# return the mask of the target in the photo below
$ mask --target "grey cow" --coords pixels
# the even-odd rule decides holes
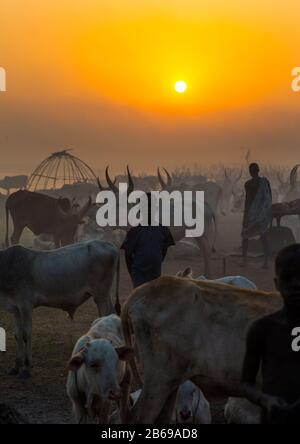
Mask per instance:
[[[111,290],[115,274],[117,275],[116,286],[116,309],[119,310],[118,290],[119,284],[119,252],[117,248],[108,242],[96,241],[67,246],[53,251],[40,251],[30,250],[20,246],[14,246],[0,252],[0,306],[14,315],[15,319],[15,329],[17,344],[17,353],[15,367],[10,374],[20,374],[20,378],[30,376],[31,360],[32,312],[35,307],[43,306],[62,309],[72,318],[77,308],[89,298],[93,298],[97,306],[100,315],[106,315],[115,311],[111,299]]]

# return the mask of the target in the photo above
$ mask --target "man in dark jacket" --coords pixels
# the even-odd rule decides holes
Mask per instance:
[[[148,226],[139,225],[130,229],[121,248],[125,250],[125,255],[127,267],[133,283],[133,286],[136,287],[157,278],[161,276],[161,267],[169,246],[174,245],[174,240],[168,227],[160,226],[151,226],[151,194],[147,192],[148,204]]]

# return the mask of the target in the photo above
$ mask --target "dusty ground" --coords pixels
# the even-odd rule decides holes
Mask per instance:
[[[74,322],[71,322],[63,312],[57,310],[42,308],[35,310],[33,320],[33,358],[34,366],[32,379],[24,382],[13,377],[7,376],[6,372],[13,366],[16,349],[13,321],[10,315],[0,311],[0,325],[7,330],[7,354],[0,353],[0,403],[5,402],[18,409],[22,414],[26,414],[31,423],[67,423],[71,422],[70,405],[65,389],[67,371],[66,366],[75,342],[83,334],[87,331],[91,323],[97,316],[96,306],[91,300],[78,309]],[[221,234],[218,241],[218,253],[212,263],[214,277],[219,277],[223,275],[223,264],[219,254],[233,252],[239,243],[241,216],[236,215],[221,220]],[[273,290],[273,270],[262,270],[260,259],[252,259],[247,269],[240,269],[240,257],[230,257],[227,261],[227,275],[242,274],[256,283],[259,288],[267,290]],[[187,257],[178,259],[167,258],[162,273],[171,275],[191,265],[196,276],[203,273],[203,264],[200,258],[192,258]],[[122,258],[121,270],[120,293],[123,300],[130,294],[131,284]],[[211,398],[213,417],[215,422],[219,423],[224,421],[223,414],[224,400],[215,397]],[[28,232],[22,240],[26,242],[28,238]]]
[[[28,416],[30,422],[39,423],[67,423],[71,421],[70,406],[65,390],[66,377],[67,373],[66,366],[74,344],[79,336],[88,330],[90,324],[97,316],[96,306],[90,300],[78,310],[74,323],[70,321],[62,311],[44,308],[39,308],[34,312],[33,325],[33,358],[34,366],[32,379],[24,382],[6,374],[7,370],[13,366],[16,349],[13,330],[13,321],[10,315],[0,311],[0,322],[7,332],[7,353],[0,353],[0,402],[6,402]],[[261,265],[254,260],[248,269],[243,274],[257,283],[262,289],[272,289],[272,272],[259,269]],[[167,260],[164,266],[164,274],[173,274],[191,264],[196,274],[202,273],[202,262],[195,258],[184,258],[186,259]],[[129,295],[131,286],[123,260],[121,266],[121,294],[124,299]],[[223,401],[215,398],[212,406],[215,422],[222,422],[222,415]],[[228,274],[235,274],[241,272],[237,263],[239,259],[233,258],[228,262]],[[222,274],[222,262],[218,260],[213,260],[214,272],[216,277]]]

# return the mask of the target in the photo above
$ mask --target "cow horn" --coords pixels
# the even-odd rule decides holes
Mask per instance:
[[[161,175],[160,170],[158,167],[157,171],[158,179],[162,189],[164,190],[167,186],[167,185],[164,181]]]
[[[163,168],[167,176],[167,186],[169,186],[169,188],[172,184],[172,180],[171,176],[168,171],[164,168]]]
[[[300,164],[296,164],[298,165],[295,165],[291,171],[290,176],[290,184],[291,186],[295,186],[297,181],[297,172],[298,168],[300,165]]]
[[[129,195],[134,189],[134,185],[131,175],[128,164],[127,166],[127,170],[128,182],[128,191],[127,191]]]
[[[78,220],[81,221],[82,219],[86,214],[90,208],[92,204],[92,199],[90,195],[89,198],[86,204],[81,208],[77,214],[78,216]]]
[[[115,185],[116,181],[116,177],[114,181],[112,181],[110,177],[108,172],[109,168],[107,165],[105,173],[107,184],[108,182],[109,187],[112,191],[116,193],[118,192],[118,187]]]

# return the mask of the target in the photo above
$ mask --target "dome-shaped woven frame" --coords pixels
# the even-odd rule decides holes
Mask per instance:
[[[81,183],[79,182],[90,183],[97,183],[97,179],[92,169],[84,162],[78,158],[68,153],[69,149],[64,151],[56,152],[41,162],[31,175],[28,182],[27,189],[31,191],[42,190],[51,190],[59,188],[66,184]]]

